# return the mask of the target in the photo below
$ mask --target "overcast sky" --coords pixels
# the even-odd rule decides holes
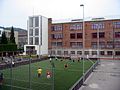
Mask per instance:
[[[26,23],[28,18],[28,16],[35,15],[42,15],[46,17],[51,18],[54,20],[58,20],[71,18],[75,19],[82,18],[82,7],[80,7],[80,4],[84,4],[85,8],[85,17],[98,17],[109,16],[120,15],[120,0],[0,0],[0,26],[5,26],[3,27],[12,26],[23,28],[26,29],[27,25]]]

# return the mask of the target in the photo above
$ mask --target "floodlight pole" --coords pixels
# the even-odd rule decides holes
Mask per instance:
[[[97,29],[97,43],[98,55],[98,61],[100,65],[100,44],[99,46],[100,42],[99,31],[99,24],[98,22]]]
[[[31,55],[30,53],[29,62],[29,89],[31,90]]]
[[[10,72],[11,80],[11,90],[12,90],[12,78],[13,78],[12,74],[13,76],[12,71],[12,56],[10,57],[11,61],[10,64],[10,68],[11,74]]]
[[[85,57],[84,53],[85,49],[84,51],[85,47],[85,27],[84,14],[84,4],[81,4],[80,7],[83,7],[83,32],[82,30],[83,36],[83,42],[82,40],[83,44],[83,85],[85,80],[84,73],[85,73],[84,66],[84,61]]]

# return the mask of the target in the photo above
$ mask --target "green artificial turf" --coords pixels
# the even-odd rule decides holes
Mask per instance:
[[[31,89],[34,90],[53,90],[53,84],[55,89],[56,90],[69,90],[70,87],[82,76],[82,72],[83,68],[82,69],[83,64],[81,60],[81,62],[75,61],[75,62],[67,60],[59,61],[61,60],[53,60],[55,67],[54,72],[54,78],[52,77],[49,79],[46,78],[46,71],[49,70],[52,74],[53,70],[53,69],[49,60],[47,60],[43,61],[34,63],[31,64]],[[0,90],[10,90],[11,86],[10,88],[11,82],[12,84],[12,90],[25,90],[29,88],[29,64],[27,65],[23,65],[16,67],[15,66],[12,70],[12,82],[11,81],[11,69],[6,69],[2,71],[4,74],[4,83],[1,89]],[[93,64],[89,61],[85,60],[84,63],[85,67],[85,71],[87,71],[90,67]],[[42,75],[39,79],[37,76],[37,70],[40,66],[42,69]],[[68,68],[65,69],[63,65],[67,63],[68,64]]]

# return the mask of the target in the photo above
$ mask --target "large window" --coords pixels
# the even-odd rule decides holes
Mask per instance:
[[[92,33],[92,38],[97,38],[97,33]]]
[[[32,45],[33,45],[33,37],[30,37],[29,40],[29,44]]]
[[[70,26],[70,30],[82,30],[82,25],[83,27],[82,23],[78,24],[71,24]]]
[[[61,47],[62,46],[62,42],[57,42],[57,46]]]
[[[82,55],[82,51],[77,51],[77,55]]]
[[[29,20],[29,26],[32,27],[33,27],[33,17],[30,17]]]
[[[70,39],[75,39],[75,33],[71,33],[70,35]]]
[[[120,48],[120,41],[116,41],[115,44],[115,48]]]
[[[113,43],[114,42],[111,41],[107,42],[107,48],[113,48]]]
[[[97,51],[92,51],[92,55],[97,55]]]
[[[62,39],[63,37],[63,35],[61,34],[53,34],[51,35],[52,39]]]
[[[39,37],[35,37],[35,45],[39,45]]]
[[[83,46],[82,42],[70,42],[70,46],[74,48],[82,48]]]
[[[120,38],[120,32],[115,32],[115,38]]]
[[[39,29],[37,27],[35,30],[35,36],[39,36]]]
[[[105,33],[104,32],[100,32],[99,34],[99,38],[104,38],[105,37]]]
[[[33,36],[33,29],[29,29],[29,35],[32,36]]]
[[[71,54],[75,54],[75,51],[71,51]]]
[[[107,51],[107,55],[113,55],[113,51]]]
[[[97,23],[93,23],[91,28],[94,30],[98,30],[96,29],[100,30],[104,29],[104,23],[103,22],[99,23],[101,22]]]
[[[114,28],[119,29],[120,27],[120,22],[115,22],[113,23],[114,27]]]
[[[105,37],[105,33],[103,32],[99,32],[99,38],[104,38]],[[97,38],[97,33],[92,33],[92,38]]]
[[[91,47],[94,48],[92,49],[97,48],[97,42],[91,42]]]
[[[68,55],[68,51],[64,51],[64,55]]]
[[[105,52],[104,51],[100,51],[100,55],[105,55]]]
[[[77,33],[77,39],[82,38],[82,33]]]
[[[56,46],[61,47],[62,46],[62,42],[52,42],[51,44],[52,46]]]
[[[52,31],[61,31],[62,29],[62,25],[55,25],[51,27]]]
[[[89,55],[89,51],[85,51],[85,55]]]
[[[35,27],[39,27],[39,17],[35,17]]]
[[[99,42],[99,48],[105,48],[105,42]]]
[[[116,55],[120,55],[120,51],[116,51],[115,54]]]

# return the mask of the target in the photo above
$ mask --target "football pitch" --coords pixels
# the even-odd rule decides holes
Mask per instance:
[[[53,68],[51,64],[50,60],[46,60],[38,62],[32,63],[31,63],[29,67],[29,64],[25,65],[21,65],[16,67],[5,69],[0,72],[3,72],[4,74],[4,82],[2,88],[2,90],[11,90],[9,89],[16,90],[29,90],[30,86],[31,88],[31,90],[53,90],[54,87],[54,90],[69,90],[69,89],[83,74],[83,62],[82,60],[78,62],[77,60],[74,61],[65,59],[61,61],[61,59],[55,60],[54,58],[53,60],[55,67]],[[90,67],[91,67],[93,63],[92,64],[89,60],[85,60],[84,63],[84,68],[86,72]],[[37,69],[40,67],[42,69],[42,73],[41,77],[38,78],[37,73]],[[49,70],[52,74],[51,78],[47,78],[46,75],[47,70],[48,72]],[[64,66],[67,62],[68,66],[66,69]],[[30,71],[29,69],[30,67]]]

